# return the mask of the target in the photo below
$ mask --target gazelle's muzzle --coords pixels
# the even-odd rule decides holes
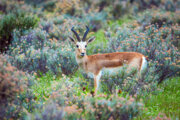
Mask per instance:
[[[86,53],[81,53],[82,58],[85,54]]]

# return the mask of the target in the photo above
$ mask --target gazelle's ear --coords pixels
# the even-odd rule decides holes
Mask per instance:
[[[92,37],[87,40],[87,43],[89,43],[95,40],[95,36]]]
[[[75,40],[70,36],[68,36],[71,41],[75,43]]]

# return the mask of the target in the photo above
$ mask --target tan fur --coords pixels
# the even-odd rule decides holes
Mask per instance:
[[[80,67],[86,71],[88,73],[93,73],[94,77],[94,81],[95,95],[97,92],[98,86],[101,75],[101,70],[104,68],[118,68],[122,66],[127,65],[127,71],[129,71],[134,68],[140,71],[142,67],[142,63],[143,63],[145,63],[145,60],[143,62],[143,58],[145,59],[145,56],[139,53],[135,52],[120,52],[101,54],[89,55],[88,57],[86,54],[86,47],[88,43],[92,42],[95,38],[96,37],[92,37],[85,41],[85,38],[89,30],[87,26],[86,25],[87,30],[85,33],[83,37],[84,39],[80,40],[80,38],[76,32],[74,30],[72,26],[72,31],[76,36],[78,41],[75,40],[71,37],[69,37],[71,41],[75,43],[76,45],[76,60]]]
[[[85,55],[84,57],[81,57],[79,51],[76,51],[76,59],[80,67],[82,67],[87,73],[90,72],[94,74],[94,81],[95,95],[97,92],[97,86],[98,80],[97,82],[97,77],[102,69],[105,68],[115,68],[120,67],[124,65],[126,65],[128,66],[127,71],[129,71],[133,68],[140,70],[141,68],[142,63],[142,59],[144,55],[141,54],[136,52],[119,52],[103,54],[88,55],[90,56]]]
[[[133,52],[118,52],[114,53],[100,54],[99,54],[87,56],[87,55],[82,58],[77,56],[76,57],[77,60],[80,65],[86,72],[90,72],[96,75],[98,74],[101,69],[106,68],[113,68],[123,66],[125,64],[129,65],[129,67],[134,67],[138,69],[140,69],[142,61],[142,59],[143,55],[139,53]]]

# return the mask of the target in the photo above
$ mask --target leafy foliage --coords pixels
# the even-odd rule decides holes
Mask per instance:
[[[117,95],[108,96],[104,94],[101,94],[95,97],[88,93],[83,93],[81,90],[77,91],[78,87],[80,87],[80,85],[73,85],[73,82],[69,80],[66,76],[64,76],[63,80],[64,81],[59,83],[56,91],[52,93],[48,102],[49,104],[42,109],[39,113],[35,118],[39,118],[42,119],[46,116],[47,118],[58,119],[56,118],[62,119],[62,117],[66,118],[67,119],[77,119],[81,118],[92,119],[110,119],[108,118],[115,119],[119,119],[117,118],[126,119],[130,119],[137,115],[141,113],[140,111],[142,110],[143,104],[137,102],[134,98],[130,97],[124,98],[125,97],[120,97]],[[53,112],[52,108],[54,108]],[[53,114],[48,114],[51,113]]]
[[[17,96],[26,89],[27,85],[27,79],[25,79],[25,73],[21,72],[23,71],[18,71],[15,67],[11,66],[12,65],[8,63],[4,56],[0,55],[0,90],[0,107],[1,105],[0,114],[0,119],[8,119],[12,117],[13,118],[17,118],[19,117],[19,113],[22,109],[21,106],[16,104]]]
[[[179,75],[179,42],[179,25],[180,21],[178,16],[179,12],[177,9],[178,1],[174,0],[126,0],[122,1],[118,0],[82,0],[25,0],[0,0],[0,46],[1,52],[4,52],[5,56],[0,56],[0,90],[0,119],[35,119],[39,120],[44,119],[162,119],[170,119],[175,119],[179,117],[177,107],[173,105],[178,104],[178,90],[174,89],[177,83],[171,87],[160,87],[168,77]],[[84,71],[79,70],[75,58],[73,45],[68,41],[68,36],[73,36],[71,30],[73,25],[82,38],[86,24],[90,27],[91,31],[88,37],[92,36],[96,36],[96,41],[88,45],[87,50],[88,55],[92,54],[101,53],[132,51],[142,53],[147,57],[148,63],[148,69],[140,76],[136,75],[134,70],[131,74],[125,71],[121,71],[112,76],[104,72],[100,83],[100,90],[98,95],[94,96],[93,89],[93,79],[88,77]],[[177,91],[166,92],[163,88]],[[17,69],[25,71],[25,74]],[[172,102],[170,97],[173,97],[174,101]],[[167,102],[175,103],[171,105]],[[7,63],[10,62],[14,67]],[[25,91],[21,91],[23,87]]]
[[[180,54],[177,48],[172,44],[173,40],[172,39],[171,28],[168,28],[165,24],[163,27],[157,28],[156,25],[149,25],[151,26],[147,26],[145,31],[136,32],[138,28],[132,29],[124,29],[124,31],[117,31],[115,36],[111,37],[109,42],[110,46],[110,48],[114,48],[107,51],[113,52],[118,51],[122,52],[123,51],[131,51],[143,53],[146,57],[147,55],[149,60],[151,64],[155,64],[156,68],[156,70],[155,70],[159,77],[159,82],[163,80],[164,78],[169,77],[171,77],[167,74],[175,74],[172,72],[174,72],[179,68],[175,66],[178,64],[177,62],[179,58],[179,54]],[[113,35],[108,35],[111,36]]]
[[[48,38],[48,34],[44,31],[40,29],[35,29],[37,30],[31,30],[26,33],[22,37],[21,35],[18,31],[14,33],[14,38],[13,43],[10,49],[9,54],[12,57],[8,60],[13,60],[15,64],[14,64],[16,67],[25,71],[31,72],[35,72],[39,74],[41,73],[45,73],[49,71],[54,73],[54,74],[58,75],[62,73],[67,74],[72,74],[77,68],[74,55],[72,52],[72,49],[68,46],[62,43],[57,43],[56,41],[50,40]],[[19,54],[19,55],[16,54],[20,53]]]
[[[11,44],[12,37],[12,33],[14,29],[16,29],[22,31],[28,29],[33,28],[37,25],[38,19],[37,17],[33,16],[27,16],[26,13],[22,12],[19,12],[15,13],[10,13],[7,15],[6,15],[1,19],[0,24],[0,51],[3,52],[7,50],[9,45],[10,44]]]

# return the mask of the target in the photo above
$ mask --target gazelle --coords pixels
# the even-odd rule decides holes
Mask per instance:
[[[86,31],[84,34],[83,38],[81,40],[80,38],[76,31],[75,31],[73,26],[71,30],[74,33],[77,39],[77,40],[69,36],[70,40],[76,45],[75,55],[76,53],[76,60],[79,66],[87,72],[85,73],[93,73],[94,81],[94,85],[95,93],[96,95],[99,85],[99,83],[101,75],[101,71],[104,69],[111,69],[112,72],[114,70],[112,69],[117,69],[124,66],[125,65],[127,65],[127,69],[129,70],[133,68],[137,69],[140,73],[145,67],[147,62],[145,58],[145,56],[140,53],[134,52],[118,52],[102,54],[89,55],[89,57],[86,53],[86,48],[88,44],[94,40],[95,40],[95,37],[92,37],[87,40],[86,41],[86,37],[89,31],[89,29],[86,25]]]

